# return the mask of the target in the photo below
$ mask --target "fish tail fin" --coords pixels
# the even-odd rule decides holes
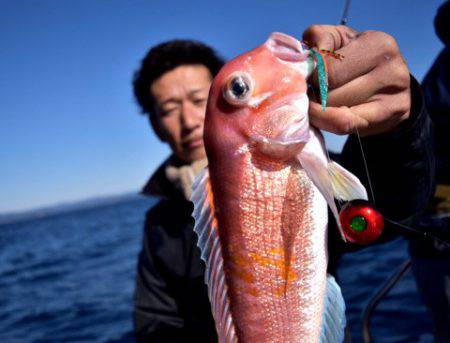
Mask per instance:
[[[344,341],[346,324],[345,309],[345,303],[339,286],[336,282],[333,276],[327,274],[326,291],[324,302],[321,331],[319,343],[340,343]]]
[[[217,220],[215,216],[213,197],[208,170],[206,167],[197,177],[193,186],[193,192],[191,200],[194,204],[194,210],[192,215],[195,221],[194,230],[198,236],[197,246],[201,249],[201,259],[206,263],[205,278],[205,282],[208,287],[208,294],[211,304],[213,316],[215,321],[218,337],[220,343],[237,342],[237,337],[230,308],[228,293],[228,289],[225,278],[222,250],[218,230]]]

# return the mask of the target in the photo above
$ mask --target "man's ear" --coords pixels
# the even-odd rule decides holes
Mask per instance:
[[[157,136],[162,142],[166,142],[167,141],[161,129],[159,121],[156,113],[150,113],[148,117],[151,125],[154,131]]]

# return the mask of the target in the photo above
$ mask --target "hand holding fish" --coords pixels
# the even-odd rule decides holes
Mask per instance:
[[[394,38],[388,34],[378,31],[367,31],[360,33],[346,26],[315,25],[308,28],[303,35],[304,40],[310,45],[318,48],[337,52],[346,58],[340,59],[325,57],[328,70],[328,82],[329,88],[327,108],[324,112],[319,102],[310,101],[309,113],[311,124],[318,128],[338,134],[347,134],[354,133],[356,127],[361,137],[391,131],[400,123],[409,117],[411,103],[409,70]],[[317,81],[317,77],[311,77],[312,84]]]

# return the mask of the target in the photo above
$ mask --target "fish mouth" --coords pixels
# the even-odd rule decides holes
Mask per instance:
[[[265,44],[268,49],[273,52],[275,56],[283,61],[290,62],[298,62],[305,61],[308,57],[308,53],[304,50],[300,41],[293,37],[282,33],[274,32],[269,37]]]
[[[311,56],[309,50],[304,48],[300,41],[293,37],[279,32],[276,32],[271,34],[265,44],[266,48],[271,52],[273,56],[283,63],[287,63],[288,64],[306,78],[308,78],[314,70],[316,64],[314,60]]]

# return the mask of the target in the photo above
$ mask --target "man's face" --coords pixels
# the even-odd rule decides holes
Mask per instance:
[[[155,101],[158,124],[162,138],[168,142],[176,156],[189,163],[202,158],[206,156],[203,143],[203,134],[204,120],[209,89],[212,81],[212,77],[208,69],[202,65],[182,65],[164,74],[153,82],[150,89],[152,95]]]

